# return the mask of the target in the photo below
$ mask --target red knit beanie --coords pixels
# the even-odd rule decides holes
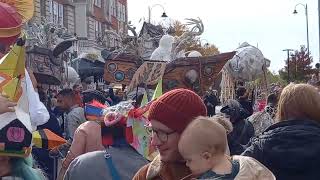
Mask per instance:
[[[148,119],[151,120],[155,120],[160,122],[176,132],[181,133],[192,120],[198,116],[206,116],[207,114],[206,106],[204,104],[201,98],[197,94],[190,90],[184,89],[174,89],[164,94],[160,97],[154,102],[152,104],[149,110],[149,114]]]

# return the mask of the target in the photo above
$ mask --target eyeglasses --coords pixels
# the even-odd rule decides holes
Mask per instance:
[[[153,128],[150,126],[145,126],[145,127],[147,131],[148,135],[153,137],[155,134],[159,140],[164,143],[168,141],[169,134],[170,135],[172,134],[175,133],[175,131],[169,132],[165,132],[158,130],[151,129]]]

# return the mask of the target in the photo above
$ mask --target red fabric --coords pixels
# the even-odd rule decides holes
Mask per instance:
[[[88,105],[91,105],[95,107],[102,108],[103,108],[103,109],[108,107],[108,106],[103,104],[96,100],[94,100]]]
[[[259,111],[263,111],[266,105],[266,100],[260,100],[258,103],[258,109]]]
[[[106,135],[102,136],[102,144],[105,146],[109,146],[113,144],[113,139],[112,135]]]
[[[126,139],[129,144],[133,143],[133,132],[132,127],[127,127],[126,130],[125,134],[126,132]]]
[[[184,89],[176,89],[168,92],[164,94],[155,101],[150,105],[148,120],[155,120],[160,122],[176,132],[181,133],[192,120],[198,116],[206,116],[207,112],[206,107],[202,100],[200,96],[190,90]]]
[[[13,7],[12,7],[5,3],[0,2],[0,28],[8,28],[17,27],[22,25],[22,21],[20,16]],[[0,43],[5,45],[9,46],[15,43],[16,39],[20,36],[18,35],[15,36],[3,38],[0,38]]]

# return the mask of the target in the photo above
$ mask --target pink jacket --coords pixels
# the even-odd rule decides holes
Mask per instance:
[[[94,151],[103,150],[105,149],[103,145],[102,144],[101,131],[101,127],[99,123],[94,121],[87,121],[85,122],[79,126],[75,132],[71,147],[70,148],[67,156],[63,163],[63,165],[66,169],[68,167],[72,160],[79,156],[79,155]]]

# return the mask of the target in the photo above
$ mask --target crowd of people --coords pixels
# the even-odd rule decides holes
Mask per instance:
[[[125,135],[125,124],[102,128],[100,122],[92,121],[87,121],[83,106],[87,103],[96,100],[104,104],[111,104],[110,98],[97,90],[83,91],[77,89],[78,85],[73,89],[64,89],[55,94],[58,103],[47,109],[50,117],[47,122],[37,126],[38,130],[46,128],[67,139],[67,143],[58,148],[65,148],[65,155],[57,179],[73,180],[90,179],[132,179],[136,180],[159,179],[247,179],[318,179],[319,173],[317,166],[319,160],[318,152],[320,152],[320,111],[320,95],[318,89],[312,85],[292,83],[285,87],[279,95],[272,93],[268,96],[265,108],[261,111],[253,113],[250,107],[250,101],[245,97],[246,91],[242,88],[237,90],[237,99],[228,101],[220,111],[209,114],[208,109],[208,98],[202,98],[192,91],[185,89],[175,89],[164,94],[152,103],[148,113],[150,135],[152,139],[151,144],[158,150],[159,155],[149,162],[127,143]],[[33,157],[20,158],[5,156],[0,156],[0,177],[12,176],[24,179],[53,179],[54,170],[52,159],[48,156],[63,150],[57,149],[51,151],[35,147],[32,152]],[[12,112],[16,103],[11,102],[5,96],[0,96],[0,113]],[[43,104],[48,104],[48,95],[38,90],[39,98]],[[104,133],[113,136],[113,143],[105,143]],[[64,121],[58,120],[61,115]]]
[[[101,119],[89,120],[85,110],[86,104],[94,100],[100,102],[100,105],[110,107],[119,103],[124,99],[114,94],[112,87],[106,92],[98,90],[83,90],[80,84],[74,85],[72,89],[63,89],[59,91],[45,90],[39,87],[33,72],[25,67],[15,67],[14,78],[5,73],[1,74],[0,103],[0,141],[0,180],[130,180],[183,180],[200,179],[223,180],[317,180],[320,176],[318,165],[320,161],[320,81],[315,74],[307,84],[299,84],[291,83],[282,89],[277,85],[271,85],[271,91],[267,98],[266,102],[259,105],[258,112],[254,112],[253,100],[249,98],[250,91],[241,84],[236,90],[234,99],[229,99],[219,111],[216,107],[220,104],[216,91],[207,92],[202,98],[193,91],[186,89],[175,89],[167,92],[151,102],[148,107],[147,118],[149,124],[144,129],[150,134],[151,145],[159,154],[149,161],[131,146],[127,135],[128,125],[125,118],[107,126]],[[5,1],[0,1],[0,58],[10,56],[5,56],[10,50],[13,54],[8,61],[23,60],[24,53],[18,54],[13,50],[24,50],[25,38],[20,37],[23,25],[32,18],[32,13],[26,9],[34,5],[29,1]],[[65,139],[66,143],[51,150],[34,146],[30,149],[32,131],[48,129]],[[62,158],[62,164],[57,173],[57,165],[55,161],[57,157]],[[138,96],[134,108],[138,108],[143,96]],[[8,90],[18,89],[10,99]],[[8,94],[4,94],[2,81],[5,81],[6,89]],[[11,121],[17,124],[12,126]]]

